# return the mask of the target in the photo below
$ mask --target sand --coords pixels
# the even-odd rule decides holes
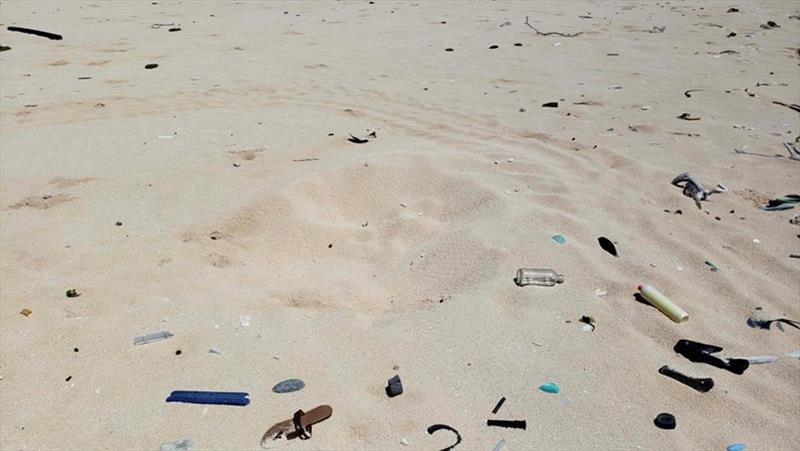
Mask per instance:
[[[285,449],[442,449],[455,441],[450,432],[425,433],[430,424],[446,423],[462,433],[461,449],[491,449],[503,438],[507,449],[719,449],[739,441],[755,449],[791,449],[800,441],[800,359],[786,358],[736,374],[686,360],[671,349],[682,338],[723,346],[722,356],[782,355],[800,349],[800,330],[753,330],[745,322],[756,306],[768,317],[800,318],[800,252],[792,211],[760,211],[768,199],[800,191],[800,162],[789,160],[782,144],[800,135],[799,113],[772,102],[800,103],[797,2],[417,2],[329,2],[2,2],[0,66],[0,449],[156,449],[164,442],[192,436],[199,449],[257,449],[264,430],[298,410],[329,403],[334,416],[315,427],[311,440],[288,442]],[[171,390],[247,391],[252,402],[246,408],[165,403]],[[690,321],[678,324],[633,297],[639,283],[652,284],[689,312]],[[669,181],[686,170],[709,187],[722,182],[730,190],[703,202],[701,211]],[[558,287],[516,287],[512,280],[518,267],[550,267],[566,275]],[[666,364],[715,381],[714,390],[702,394],[656,372]],[[134,347],[133,336],[161,329],[176,334],[167,341]],[[272,394],[271,386],[289,377],[304,379],[307,388],[292,394]],[[10,25],[62,33],[62,42],[8,31]],[[527,420],[526,431],[485,426],[489,418]],[[676,415],[677,430],[659,430],[652,421],[662,411]],[[383,387],[397,373],[406,393],[389,400]],[[615,241],[619,258],[598,247],[600,235]],[[575,37],[539,36],[524,21],[544,32],[583,33]],[[595,332],[580,332],[584,314],[596,319]],[[560,385],[558,396],[537,390],[545,381]],[[497,416],[490,412],[501,396],[508,398]],[[370,140],[363,144],[348,143],[349,134]],[[685,111],[700,121],[677,119]],[[759,28],[770,19],[780,28]]]

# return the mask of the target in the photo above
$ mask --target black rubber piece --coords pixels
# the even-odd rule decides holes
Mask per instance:
[[[654,423],[658,428],[671,430],[676,428],[676,422],[675,418],[672,414],[666,413],[658,414],[654,420]]]
[[[503,396],[498,402],[492,411],[492,414],[497,414],[500,409],[506,400],[505,396],[504,398]]]
[[[674,351],[693,362],[704,363],[726,370],[739,375],[743,374],[750,364],[748,360],[742,359],[722,359],[710,354],[721,351],[723,348],[717,346],[705,344],[683,339],[678,341],[674,347]]]
[[[386,388],[386,392],[389,397],[393,397],[398,396],[403,393],[402,383],[400,379],[399,375],[395,375],[395,376],[388,380],[388,385]]]
[[[455,448],[462,440],[460,433],[455,429],[450,426],[442,424],[435,424],[428,427],[427,432],[430,435],[442,429],[447,430],[453,432],[456,436],[456,442],[448,447],[442,449],[441,451],[449,451]]]
[[[526,420],[497,420],[487,419],[487,426],[496,426],[508,428],[513,428],[526,430]]]
[[[710,378],[696,378],[688,376],[673,369],[666,365],[659,369],[659,373],[682,383],[700,392],[704,393],[710,391],[714,386],[714,381]]]
[[[53,40],[63,40],[62,36],[57,34],[38,30],[11,26],[7,28],[9,32],[10,31],[25,33],[47,38]]]
[[[598,242],[601,248],[612,255],[618,258],[618,254],[614,244],[607,238],[602,236],[598,238]]]

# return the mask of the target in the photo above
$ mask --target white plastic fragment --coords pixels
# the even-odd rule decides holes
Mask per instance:
[[[250,316],[246,315],[241,315],[239,316],[240,324],[242,327],[246,327],[250,326],[251,319]]]
[[[134,345],[141,345],[148,344],[154,342],[159,341],[173,337],[175,335],[167,331],[158,331],[160,332],[155,332],[141,336],[134,337]]]

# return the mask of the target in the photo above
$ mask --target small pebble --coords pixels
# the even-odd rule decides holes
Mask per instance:
[[[271,389],[275,393],[288,393],[298,391],[304,388],[305,384],[302,380],[298,379],[289,379],[278,383]]]

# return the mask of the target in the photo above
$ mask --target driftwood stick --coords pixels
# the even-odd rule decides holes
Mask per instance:
[[[584,32],[571,33],[551,32],[542,32],[534,27],[530,24],[528,16],[526,16],[525,26],[526,25],[535,31],[537,35],[544,36],[549,36],[553,35],[565,37],[576,37]]]

